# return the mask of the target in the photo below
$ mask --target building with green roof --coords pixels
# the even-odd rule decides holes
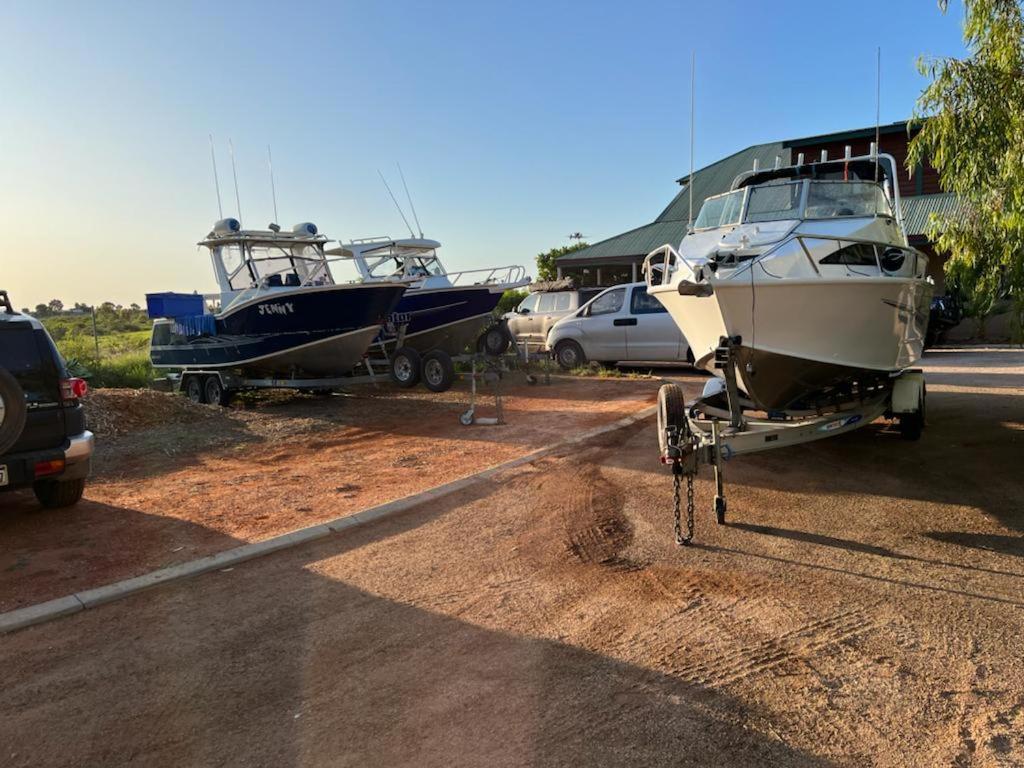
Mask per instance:
[[[681,189],[663,211],[651,222],[560,257],[557,263],[560,277],[573,276],[580,285],[611,285],[640,279],[640,266],[649,252],[667,243],[677,246],[686,233],[690,217],[691,193],[689,175],[676,180]],[[734,178],[751,169],[756,161],[763,168],[773,166],[777,158],[784,166],[797,161],[801,153],[808,163],[819,159],[823,150],[832,158],[842,157],[848,145],[854,155],[868,155],[877,130],[873,127],[751,146],[694,172],[692,184],[692,202],[694,218],[705,198],[730,190]],[[925,233],[931,213],[956,215],[960,209],[956,196],[941,191],[936,171],[927,164],[899,179],[903,216],[910,243],[930,256],[929,270],[941,292],[944,255],[936,252]],[[906,161],[908,143],[912,133],[906,121],[879,127],[881,152],[893,155],[900,166]]]

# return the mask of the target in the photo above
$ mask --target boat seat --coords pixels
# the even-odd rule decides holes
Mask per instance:
[[[272,274],[266,277],[266,285],[269,287],[280,287],[283,285],[282,278],[280,274]]]
[[[284,281],[284,285],[290,287],[297,287],[301,284],[299,276],[295,273],[288,273],[285,277]]]

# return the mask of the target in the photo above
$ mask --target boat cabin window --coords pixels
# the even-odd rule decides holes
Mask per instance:
[[[715,228],[716,227],[739,224],[742,208],[744,190],[735,190],[735,191],[709,198],[703,204],[694,225],[695,229]]]
[[[871,182],[851,181],[814,181],[809,184],[808,198],[804,218],[826,218],[852,216],[892,215],[889,203],[881,187]]]
[[[823,265],[868,266],[874,267],[878,266],[874,246],[866,243],[853,243],[840,248],[819,261]]]
[[[803,186],[801,182],[792,182],[774,183],[770,182],[761,186],[751,187],[747,204],[746,221],[751,222],[773,221],[800,218],[799,213]]]

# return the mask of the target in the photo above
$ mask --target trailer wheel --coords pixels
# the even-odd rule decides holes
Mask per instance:
[[[667,428],[674,427],[681,431],[688,430],[684,395],[680,387],[675,384],[665,384],[659,389],[658,398],[658,433],[659,449],[662,456],[666,456],[668,449]]]
[[[455,370],[453,361],[447,353],[441,350],[433,350],[423,357],[422,371],[423,383],[428,390],[435,392],[444,392],[451,388],[455,378]]]
[[[206,402],[206,398],[204,386],[203,377],[196,375],[190,375],[185,383],[185,392],[188,399],[192,402],[198,404],[202,404]]]
[[[499,324],[491,327],[481,335],[478,346],[486,355],[497,357],[505,353],[509,348],[511,341],[509,333],[505,326]]]
[[[219,376],[212,375],[207,377],[204,386],[205,401],[210,404],[225,406],[229,404],[231,397],[231,391],[224,388],[220,380]]]
[[[416,350],[409,347],[401,347],[392,354],[389,362],[391,379],[402,388],[411,388],[417,384],[421,375],[421,359],[419,354]]]

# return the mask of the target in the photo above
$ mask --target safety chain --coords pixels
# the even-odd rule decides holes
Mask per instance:
[[[683,536],[681,520],[681,497],[680,488],[682,475],[684,474],[682,464],[677,461],[673,463],[674,506],[674,532],[677,545],[683,546],[691,543],[694,536],[694,477],[692,473],[686,473],[686,535]]]

